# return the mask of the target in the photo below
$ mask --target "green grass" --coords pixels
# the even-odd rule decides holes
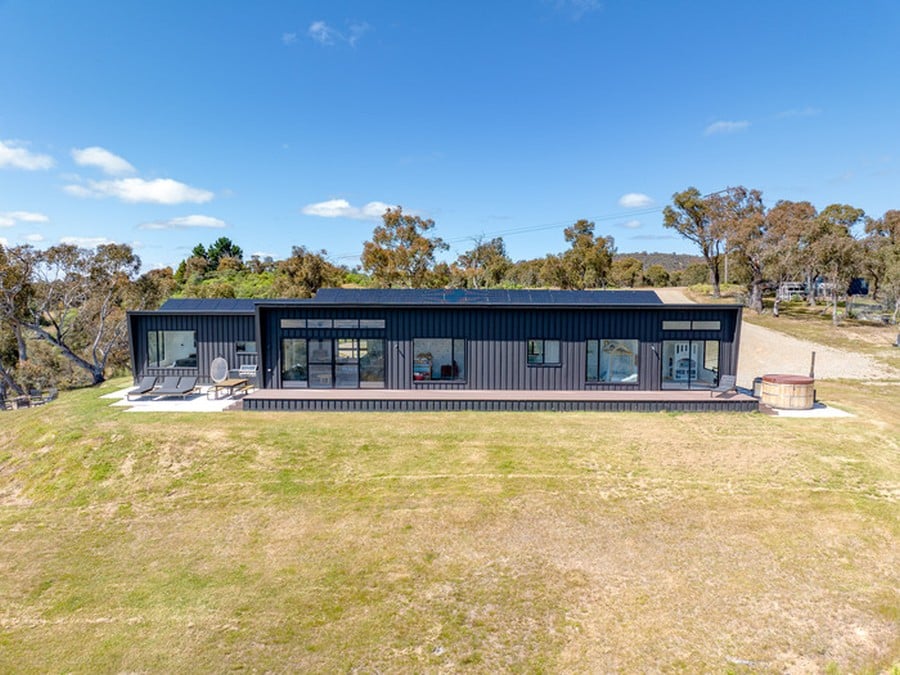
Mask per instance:
[[[99,390],[72,391],[44,408],[0,413],[0,672],[373,671],[785,671],[878,672],[897,664],[900,653],[898,542],[900,384],[817,383],[819,396],[859,415],[849,419],[782,419],[753,414],[447,413],[324,413],[128,414],[97,397],[126,383],[119,380]]]

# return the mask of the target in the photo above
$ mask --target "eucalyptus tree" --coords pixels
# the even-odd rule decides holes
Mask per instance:
[[[763,270],[766,244],[766,229],[767,225],[761,192],[738,186],[710,195],[706,199],[711,229],[722,236],[727,246],[727,253],[739,256],[739,262],[749,270],[748,290],[748,306],[759,313],[763,311],[762,292],[765,279]]]
[[[631,256],[614,259],[610,267],[609,277],[612,284],[621,287],[627,287],[632,288],[639,285],[644,280],[644,272],[642,262],[636,258]]]
[[[873,296],[877,299],[879,294],[883,294],[887,303],[893,306],[893,320],[895,324],[900,314],[900,210],[889,210],[881,218],[868,221],[865,228],[867,235],[863,242],[865,249],[864,266],[873,283]]]
[[[804,236],[814,227],[818,213],[810,201],[797,202],[781,200],[768,210],[765,216],[766,221],[762,257],[763,267],[766,278],[780,286],[782,282],[794,280],[807,269],[807,257],[804,246]],[[773,310],[774,315],[778,316],[780,299],[777,293]]]
[[[104,382],[106,366],[111,354],[124,343],[126,335],[126,302],[133,297],[133,280],[140,268],[140,261],[128,245],[112,244],[101,245],[92,251],[61,243],[40,252],[28,246],[5,252],[0,264],[0,311],[4,319],[17,329],[53,346],[57,352],[88,374],[93,384]]]
[[[565,240],[570,243],[570,248],[560,256],[562,288],[582,289],[604,287],[607,282],[615,248],[613,238],[595,235],[595,223],[582,219],[564,230]]]
[[[860,241],[864,251],[863,260],[863,266],[865,273],[869,280],[872,298],[877,301],[884,282],[892,249],[900,244],[900,210],[889,210],[880,218],[867,220],[865,227],[866,236]]]
[[[404,214],[401,207],[386,210],[382,217],[383,223],[374,229],[372,239],[365,242],[361,260],[363,268],[378,286],[419,288],[433,286],[437,252],[448,248],[441,238],[428,235],[435,226],[434,221],[409,214]],[[444,276],[443,270],[439,276]]]
[[[512,266],[512,262],[506,252],[505,244],[502,238],[498,237],[487,241],[482,238],[476,238],[473,248],[466,251],[459,255],[456,261],[451,267],[451,281],[455,286],[467,288],[487,288],[499,286]]]
[[[694,187],[690,187],[672,196],[673,205],[664,207],[663,216],[663,226],[674,230],[697,245],[708,269],[709,279],[714,297],[720,297],[720,275],[721,259],[724,252],[725,236],[714,219],[709,199],[705,197]]]
[[[821,211],[818,218],[820,225],[820,234],[815,243],[814,252],[819,268],[829,282],[832,305],[832,321],[835,326],[838,322],[838,297],[844,294],[853,276],[859,272],[861,260],[861,252],[859,244],[853,233],[853,228],[864,221],[865,214],[863,210],[844,204],[831,204]]]
[[[313,296],[320,288],[339,285],[343,276],[344,270],[334,265],[327,260],[327,251],[311,251],[303,246],[294,246],[290,257],[277,263],[272,292],[276,297],[291,298],[308,298]]]

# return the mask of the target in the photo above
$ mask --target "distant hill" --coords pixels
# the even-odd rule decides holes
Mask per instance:
[[[684,270],[692,264],[704,262],[703,257],[694,255],[671,253],[644,252],[626,253],[619,253],[614,256],[614,259],[619,259],[631,257],[635,258],[641,261],[645,270],[652,266],[657,264],[662,265],[668,272]]]

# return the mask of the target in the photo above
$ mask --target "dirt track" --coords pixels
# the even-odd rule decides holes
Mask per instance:
[[[738,375],[738,385],[744,387],[751,387],[753,378],[768,373],[809,374],[811,355],[815,351],[815,377],[819,379],[880,379],[885,376],[884,367],[869,357],[840,350],[826,345],[798,339],[773,330],[750,324],[745,321],[742,326]],[[656,289],[660,298],[667,303],[688,303],[692,302],[679,288]]]

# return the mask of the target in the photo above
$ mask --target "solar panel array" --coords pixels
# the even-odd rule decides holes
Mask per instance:
[[[594,290],[548,290],[544,289],[524,290],[491,289],[485,290],[453,289],[352,289],[326,288],[319,291],[313,301],[331,304],[416,305],[627,305],[654,305],[663,304],[654,291],[618,290],[614,291]]]
[[[312,300],[286,299],[271,300],[246,298],[229,299],[180,298],[167,300],[160,309],[169,312],[200,313],[253,314],[258,303],[291,305],[298,304],[348,305],[459,306],[544,306],[655,305],[663,304],[654,291],[618,290],[614,291],[594,290],[577,291],[536,289],[532,290],[514,290],[496,289],[480,290],[458,289],[354,289],[326,288],[320,290]]]
[[[214,299],[190,298],[174,298],[166,301],[159,310],[163,311],[207,313],[254,313],[255,307],[259,300],[247,298],[236,299],[232,298]]]

